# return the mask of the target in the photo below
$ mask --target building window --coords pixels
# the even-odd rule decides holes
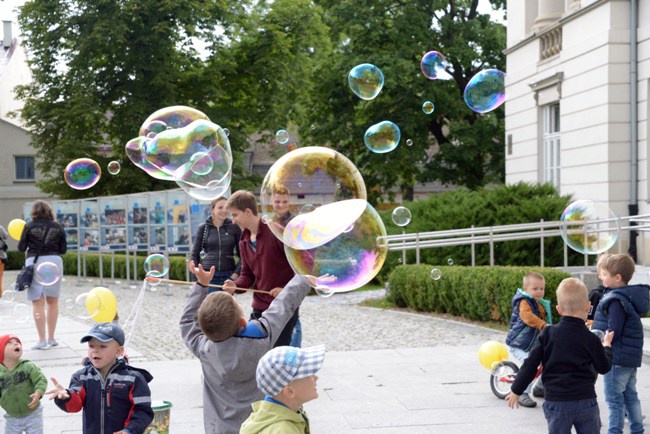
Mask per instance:
[[[559,103],[543,106],[543,134],[542,138],[543,142],[544,164],[543,168],[544,178],[544,182],[550,183],[559,189],[560,185],[560,116]]]
[[[18,181],[34,181],[35,177],[34,166],[34,157],[30,156],[15,156],[15,179]]]

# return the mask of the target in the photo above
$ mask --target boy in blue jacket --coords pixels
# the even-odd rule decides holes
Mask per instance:
[[[81,339],[81,343],[88,342],[88,357],[84,361],[84,367],[73,374],[70,385],[67,390],[52,377],[55,388],[46,392],[64,412],[77,412],[83,409],[83,430],[84,434],[108,433],[131,434],[142,434],[153,419],[149,383],[153,377],[145,370],[132,367],[123,359],[125,335],[120,326],[113,323],[98,323]]]
[[[612,254],[605,259],[599,272],[599,276],[606,290],[597,307],[592,329],[614,331],[614,338],[612,344],[613,361],[611,370],[604,376],[604,389],[609,411],[609,424],[608,433],[622,433],[626,412],[629,420],[631,433],[640,433],[644,432],[640,402],[636,389],[636,371],[642,362],[644,335],[641,319],[648,311],[650,298],[650,285],[628,285],[635,271],[635,263],[628,254]]]

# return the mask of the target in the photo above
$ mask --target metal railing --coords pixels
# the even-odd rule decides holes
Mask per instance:
[[[584,234],[585,238],[592,232],[617,231],[617,249],[620,254],[623,248],[621,233],[628,230],[645,231],[650,231],[650,214],[646,214],[582,222],[571,222],[572,225],[583,223],[584,230],[568,229],[562,221],[553,221],[547,222],[543,220],[539,222],[498,226],[478,227],[473,226],[469,228],[428,232],[408,233],[379,237],[377,242],[387,246],[389,251],[402,251],[402,261],[406,264],[406,250],[415,250],[416,256],[416,264],[420,263],[420,249],[440,247],[459,246],[471,246],[471,265],[475,267],[476,259],[475,246],[479,244],[489,244],[490,258],[490,266],[494,266],[494,244],[500,242],[533,239],[540,239],[540,265],[544,267],[544,240],[548,238],[561,237],[563,230],[571,234]],[[595,231],[586,228],[614,221],[619,221],[615,228],[601,229]],[[563,242],[564,260],[564,267],[568,267],[568,246]],[[585,253],[584,258],[585,269],[588,267],[589,254]]]

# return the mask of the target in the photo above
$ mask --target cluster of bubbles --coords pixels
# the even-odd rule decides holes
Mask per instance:
[[[273,164],[264,179],[261,190],[261,218],[275,236],[283,242],[288,261],[296,273],[316,276],[315,290],[322,297],[359,288],[367,283],[378,273],[386,258],[387,246],[377,242],[378,237],[386,237],[386,231],[378,212],[368,203],[365,184],[357,167],[341,153],[328,148],[314,146],[297,149],[284,155]],[[289,198],[294,212],[280,213],[273,207],[275,195],[285,195]],[[313,197],[314,201],[304,201],[303,197]]]
[[[94,186],[99,180],[101,176],[101,168],[97,162],[89,158],[80,158],[72,161],[66,166],[64,173],[64,181],[72,188],[78,190],[85,190]]]
[[[620,229],[619,221],[616,216],[606,205],[588,200],[577,200],[569,205],[564,211],[560,219],[562,223],[561,230],[561,236],[567,246],[579,253],[594,255],[602,253],[608,250],[617,242]]]
[[[200,200],[212,200],[224,194],[229,188],[232,176],[232,153],[228,136],[223,128],[213,122],[203,113],[187,106],[173,106],[158,110],[148,117],[141,126],[138,137],[131,140],[126,144],[126,154],[133,163],[154,178],[176,182],[188,195]]]

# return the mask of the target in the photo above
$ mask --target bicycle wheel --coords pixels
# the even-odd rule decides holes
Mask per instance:
[[[508,361],[503,361],[496,366],[493,370],[490,377],[490,383],[491,389],[495,396],[503,400],[510,391],[511,386],[515,378],[519,368],[514,362]]]

